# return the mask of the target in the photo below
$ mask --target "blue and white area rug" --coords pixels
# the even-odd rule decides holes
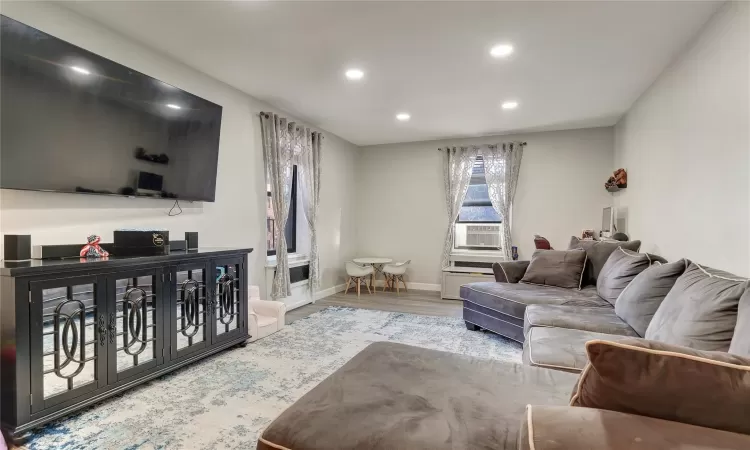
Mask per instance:
[[[494,334],[467,331],[461,319],[387,312],[339,307],[329,307],[306,318],[295,321],[280,332],[241,348],[230,349],[167,375],[37,430],[26,445],[30,449],[254,449],[259,434],[277,415],[372,342],[389,341],[485,358],[521,362],[521,348],[519,344]]]

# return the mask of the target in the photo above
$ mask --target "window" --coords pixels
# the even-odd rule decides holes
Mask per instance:
[[[473,166],[472,177],[456,223],[455,238],[455,248],[462,249],[474,249],[491,250],[500,248],[500,225],[502,218],[495,210],[490,200],[485,175],[483,158],[478,157]]]
[[[285,228],[285,235],[288,249],[288,253],[292,253],[296,252],[296,234],[297,212],[297,166],[293,165],[292,184],[290,203],[290,209]],[[267,218],[267,255],[276,255],[276,241],[274,237],[274,233],[275,219],[272,206],[272,193],[269,185],[267,185],[267,200],[266,204]]]

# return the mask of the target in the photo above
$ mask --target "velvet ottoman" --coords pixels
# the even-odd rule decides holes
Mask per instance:
[[[304,450],[366,449],[516,449],[520,428],[526,405],[567,405],[577,376],[572,374],[500,361],[482,359],[393,343],[376,343],[370,345],[291,406],[272,422],[260,436],[257,448],[261,450],[282,449]]]

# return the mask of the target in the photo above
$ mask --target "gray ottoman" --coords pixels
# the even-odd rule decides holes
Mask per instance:
[[[393,343],[376,343],[369,346],[287,409],[262,433],[257,446],[259,450],[292,449],[296,450],[375,449],[516,449],[521,422],[526,405],[567,405],[577,376],[573,374],[499,361],[481,359]]]

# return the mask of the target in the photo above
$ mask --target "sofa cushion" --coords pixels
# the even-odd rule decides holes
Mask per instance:
[[[626,242],[614,241],[581,240],[573,235],[569,244],[569,249],[583,248],[587,254],[587,262],[585,270],[583,284],[586,285],[596,285],[599,274],[611,253],[619,247],[628,250],[636,252],[640,249],[641,242],[638,240]]]
[[[737,324],[731,342],[729,350],[730,353],[746,357],[750,357],[750,289],[749,287],[739,301]]]
[[[259,436],[258,450],[281,449],[333,450],[346,449],[413,449],[422,450],[475,449],[516,449],[520,419],[527,403],[554,405],[565,405],[577,378],[570,374],[519,365],[505,361],[477,358],[393,343],[373,343],[358,354],[279,415]]]
[[[750,436],[665,420],[613,411],[589,408],[529,405],[522,420],[519,450],[607,449],[612,450],[663,450],[667,449],[714,450],[738,450],[750,448]]]
[[[524,324],[524,333],[528,334],[529,329],[533,327],[549,327],[564,328],[629,336],[637,336],[636,332],[626,323],[616,315],[613,308],[601,307],[575,307],[555,305],[530,305],[526,308]]]
[[[584,267],[586,260],[586,252],[579,249],[570,251],[548,250],[539,250],[535,252],[529,265],[520,283],[527,283],[541,285],[554,286],[571,289],[580,289]]]
[[[645,333],[645,338],[702,350],[728,351],[737,321],[738,302],[748,285],[747,280],[725,272],[709,268],[704,268],[695,263],[691,262],[684,274],[679,277],[655,314]]]
[[[502,262],[497,262],[493,263],[492,267],[495,278],[497,282],[517,283],[522,279],[531,261],[504,261]]]
[[[523,362],[529,365],[576,373],[581,373],[588,361],[585,348],[585,343],[591,340],[603,340],[607,339],[615,341],[632,337],[562,328],[531,327],[526,337],[523,349]]]
[[[722,352],[703,351],[637,338],[629,338],[617,342],[599,341],[588,341],[586,345],[589,363],[582,373],[570,404],[576,406],[613,410],[750,435],[750,360]]]
[[[621,293],[635,277],[646,269],[651,265],[651,260],[648,254],[644,254],[630,251],[618,247],[609,257],[603,267],[597,279],[596,285],[598,295],[614,305]]]
[[[532,304],[544,304],[597,307],[602,306],[611,307],[608,302],[598,297],[595,289],[591,287],[580,290],[520,283],[515,284],[494,282],[476,282],[461,286],[460,295],[463,300],[503,313],[516,318],[522,323],[526,306]]]
[[[657,262],[636,276],[621,293],[615,304],[615,313],[632,327],[641,337],[645,336],[646,331],[654,315],[664,299],[672,288],[679,276],[683,274],[687,266],[687,260],[683,259],[672,263],[661,264]]]

